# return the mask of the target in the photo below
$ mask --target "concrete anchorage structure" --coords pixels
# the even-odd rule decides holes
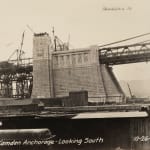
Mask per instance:
[[[47,33],[40,34],[34,34],[33,47],[33,85],[32,98],[50,98],[68,96],[70,91],[74,91],[87,90],[88,92],[88,102],[100,102],[104,103],[109,102],[123,102],[124,98],[124,95],[119,84],[114,75],[112,71],[112,68],[104,64],[100,64],[98,47],[94,46],[95,47],[90,47],[83,49],[67,50],[58,51],[54,51],[53,45],[50,37]]]

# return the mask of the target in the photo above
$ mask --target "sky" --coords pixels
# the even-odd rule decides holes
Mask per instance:
[[[75,48],[86,47],[92,45],[100,45],[124,39],[138,35],[150,32],[150,0],[0,0],[0,61],[7,60],[14,51],[20,47],[22,33],[25,31],[25,33],[23,49],[26,53],[26,57],[32,57],[32,46],[33,34],[26,25],[30,26],[35,33],[43,32],[47,32],[52,36],[52,27],[56,28],[55,29],[55,34],[59,36],[62,41],[67,42],[70,35],[70,44],[71,48]],[[150,80],[150,63],[138,63],[136,64],[132,64],[116,66],[112,66],[118,80]],[[150,36],[146,36],[141,38],[134,40],[122,43],[120,45],[128,44],[141,41],[148,40],[150,39]],[[111,9],[117,9],[115,10],[109,10]]]

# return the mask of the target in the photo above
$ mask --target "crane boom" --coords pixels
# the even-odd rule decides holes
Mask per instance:
[[[133,95],[129,84],[127,82],[127,84],[129,91],[131,97],[132,99]]]

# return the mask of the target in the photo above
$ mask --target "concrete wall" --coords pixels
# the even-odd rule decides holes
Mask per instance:
[[[119,84],[113,73],[111,68],[105,65],[100,64],[99,62],[98,51],[96,47],[91,47],[91,48],[76,50],[77,51],[73,51],[57,52],[53,53],[53,69],[55,96],[57,97],[68,96],[69,91],[73,91],[86,90],[88,91],[89,99],[89,101],[94,102],[122,102],[123,98],[123,93]]]
[[[106,97],[101,75],[100,74],[100,66],[97,55],[98,51],[95,49],[90,49],[86,48],[88,49],[81,49],[76,51],[72,51],[60,52],[53,53],[53,64],[54,86],[55,96],[58,97],[64,96],[68,96],[70,90],[71,91],[75,91],[86,90],[88,91],[89,99],[92,101],[105,101]]]
[[[123,91],[122,91],[120,86],[112,71],[112,68],[107,66],[108,65],[103,65],[105,64],[101,65],[101,73],[103,80],[103,82],[107,98],[107,102],[115,102],[113,101],[120,103],[118,102],[122,102],[124,96]]]

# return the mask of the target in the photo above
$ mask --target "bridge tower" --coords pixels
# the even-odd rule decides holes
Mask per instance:
[[[52,76],[53,78],[52,71],[52,61],[51,57],[52,49],[52,44],[50,36],[46,33],[42,33],[38,34],[34,34],[33,45],[33,82],[32,98],[47,98],[54,97],[53,87],[53,83]]]

